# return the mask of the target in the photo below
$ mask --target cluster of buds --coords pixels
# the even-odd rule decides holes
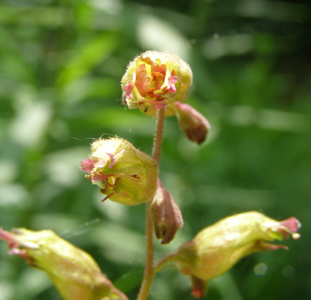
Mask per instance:
[[[98,185],[102,193],[106,195],[103,201],[107,199],[127,205],[135,205],[152,200],[155,194],[157,188],[158,168],[158,164],[153,158],[137,149],[129,142],[121,138],[112,138],[108,139],[99,139],[94,141],[91,145],[91,150],[90,157],[81,162],[80,167],[82,171],[88,172],[87,178],[94,184]]]
[[[50,278],[64,300],[75,300],[79,299],[88,300],[129,300],[121,291],[114,287],[110,280],[103,275],[99,267],[90,255],[57,236],[53,231],[45,230],[36,232],[21,228],[12,230],[12,232],[8,232],[0,228],[0,239],[6,240],[11,254],[15,254],[25,259],[28,264],[45,272]]]
[[[154,223],[155,231],[157,238],[162,240],[162,244],[167,244],[173,239],[176,233],[183,225],[183,221],[181,213],[178,206],[169,192],[163,188],[158,177],[158,165],[154,159],[146,154],[138,150],[129,142],[120,138],[112,138],[108,139],[101,139],[94,141],[91,145],[91,150],[90,157],[82,161],[80,165],[81,170],[87,172],[86,178],[100,187],[100,191],[107,196],[103,200],[109,199],[113,201],[128,205],[135,205],[145,202],[152,201],[151,206],[151,215]]]
[[[131,109],[139,108],[143,112],[151,116],[155,116],[157,110],[166,107],[166,116],[176,115],[179,121],[180,127],[188,139],[201,144],[206,138],[210,126],[207,120],[202,115],[189,105],[182,105],[185,101],[190,87],[192,83],[192,71],[188,64],[174,54],[163,52],[151,51],[147,51],[134,59],[128,66],[127,70],[122,79],[121,83],[123,91],[122,102]]]
[[[197,234],[193,240],[182,245],[176,252],[169,255],[167,259],[164,259],[161,267],[165,266],[168,262],[176,263],[181,273],[191,276],[193,288],[192,293],[194,297],[199,298],[203,297],[205,293],[208,281],[226,272],[243,257],[257,251],[275,250],[281,248],[288,249],[283,245],[270,244],[266,242],[287,238],[291,235],[294,239],[298,239],[300,235],[296,233],[300,227],[300,222],[293,217],[279,222],[267,217],[260,213],[256,212],[248,212],[226,218],[204,229]]]

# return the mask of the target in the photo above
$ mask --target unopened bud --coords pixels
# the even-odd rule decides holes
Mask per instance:
[[[169,255],[167,261],[177,263],[179,269],[183,274],[191,276],[193,282],[195,283],[193,287],[193,294],[198,298],[204,295],[202,287],[207,286],[208,281],[226,272],[239,260],[243,257],[257,251],[276,250],[281,248],[288,249],[284,246],[267,243],[267,241],[280,240],[291,236],[296,240],[299,236],[296,232],[300,227],[299,221],[293,217],[280,222],[269,218],[258,212],[248,212],[226,218],[200,231],[193,240],[184,244],[174,253]],[[164,258],[162,265],[165,265],[166,260]]]
[[[181,212],[172,195],[165,189],[164,189],[159,181],[158,189],[154,198],[151,205],[151,215],[153,220],[156,236],[157,238],[162,240],[161,244],[167,244],[172,241],[176,233],[183,225],[183,220]]]
[[[123,93],[123,103],[127,105],[130,109],[140,108],[143,112],[148,113],[148,110],[152,111],[151,115],[155,114],[155,110],[165,107],[168,104],[178,101],[183,102],[192,83],[192,71],[188,64],[173,54],[164,52],[148,51],[136,57],[129,65],[121,81]]]
[[[135,205],[152,200],[157,188],[158,166],[157,162],[151,157],[135,148],[130,142],[121,138],[111,138],[109,139],[101,139],[97,140],[92,143],[90,157],[81,162],[80,167],[82,171],[88,172],[87,178],[94,184],[99,186],[102,193],[106,195],[105,200],[109,198],[110,200],[128,205]]]
[[[175,110],[176,115],[178,119],[179,125],[182,130],[185,134],[188,139],[197,143],[200,144],[204,142],[207,136],[208,132],[210,128],[210,125],[206,118],[191,106],[187,104],[176,102],[171,105]]]
[[[36,232],[24,229],[24,228],[15,229],[10,232],[5,231],[0,228],[0,239],[6,240],[10,249],[10,253],[18,255],[26,260],[29,265],[45,272],[53,282],[62,297],[66,300],[75,300],[79,299],[88,300],[100,299],[115,300],[127,300],[128,298],[120,291],[114,287],[110,280],[103,275],[98,265],[90,255],[66,241],[62,239],[53,232],[49,230],[45,230]]]

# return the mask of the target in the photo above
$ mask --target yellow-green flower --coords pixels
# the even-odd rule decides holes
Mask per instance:
[[[81,162],[80,167],[82,171],[88,172],[87,178],[94,184],[99,186],[102,193],[107,196],[103,200],[109,199],[113,201],[128,205],[135,205],[152,200],[157,188],[158,168],[158,164],[153,158],[137,149],[129,142],[121,138],[112,138],[108,139],[99,139],[94,141],[91,145],[91,150],[90,157]]]
[[[163,52],[151,51],[147,51],[134,59],[129,65],[122,79],[123,101],[130,109],[140,108],[144,112],[151,110],[150,114],[154,114],[155,109],[159,109],[165,107],[166,105],[177,101],[184,102],[188,91],[192,83],[192,72],[188,64],[174,54]]]
[[[114,287],[110,280],[103,275],[98,265],[90,255],[57,236],[53,231],[45,230],[35,232],[22,228],[15,229],[10,232],[5,231],[0,227],[0,239],[6,240],[10,249],[10,253],[18,255],[26,260],[29,265],[42,270],[50,277],[63,299],[68,300],[127,300],[128,298],[120,291]]]
[[[293,217],[280,222],[267,217],[260,213],[256,212],[248,212],[226,218],[204,229],[197,234],[193,240],[182,245],[176,252],[169,255],[159,266],[164,267],[168,262],[173,262],[177,264],[177,267],[183,274],[191,276],[193,287],[192,293],[195,297],[200,298],[204,295],[208,281],[226,272],[243,257],[257,251],[275,250],[281,248],[286,248],[286,246],[267,243],[276,240],[280,240],[287,238],[291,235],[295,239],[299,239],[299,234],[295,233],[300,227],[299,221]]]

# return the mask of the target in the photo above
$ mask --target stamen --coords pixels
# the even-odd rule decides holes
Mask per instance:
[[[300,234],[298,233],[293,233],[292,236],[293,239],[296,240],[300,238]]]
[[[103,202],[113,195],[115,193],[113,190],[111,193],[107,195],[104,199],[101,200],[101,202]]]
[[[147,94],[149,97],[153,98],[156,96],[154,94],[155,88],[152,87],[148,89]]]
[[[161,90],[158,90],[154,91],[155,96],[156,95],[161,94],[163,94],[163,91]]]
[[[162,81],[162,83],[164,79],[164,75],[159,72],[152,72],[151,75],[152,76],[154,81]]]

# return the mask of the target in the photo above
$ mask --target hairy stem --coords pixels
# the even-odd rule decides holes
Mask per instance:
[[[176,252],[172,252],[174,253],[170,253],[161,258],[158,262],[154,267],[154,274],[155,274],[165,267],[169,266],[173,266],[172,263],[174,263]],[[171,265],[168,264],[171,263]]]
[[[149,201],[146,206],[146,233],[145,231],[146,239],[146,258],[144,276],[140,290],[137,300],[146,300],[148,297],[154,275],[153,264],[154,249],[153,244],[153,225],[151,217],[150,212],[151,201]],[[163,132],[164,121],[165,117],[165,108],[157,110],[157,118],[156,129],[153,147],[153,156],[155,160],[159,163],[161,148]]]
[[[165,115],[165,107],[163,108],[158,110],[157,113],[157,118],[156,129],[153,147],[153,158],[159,163],[161,149],[163,132],[164,123]]]

